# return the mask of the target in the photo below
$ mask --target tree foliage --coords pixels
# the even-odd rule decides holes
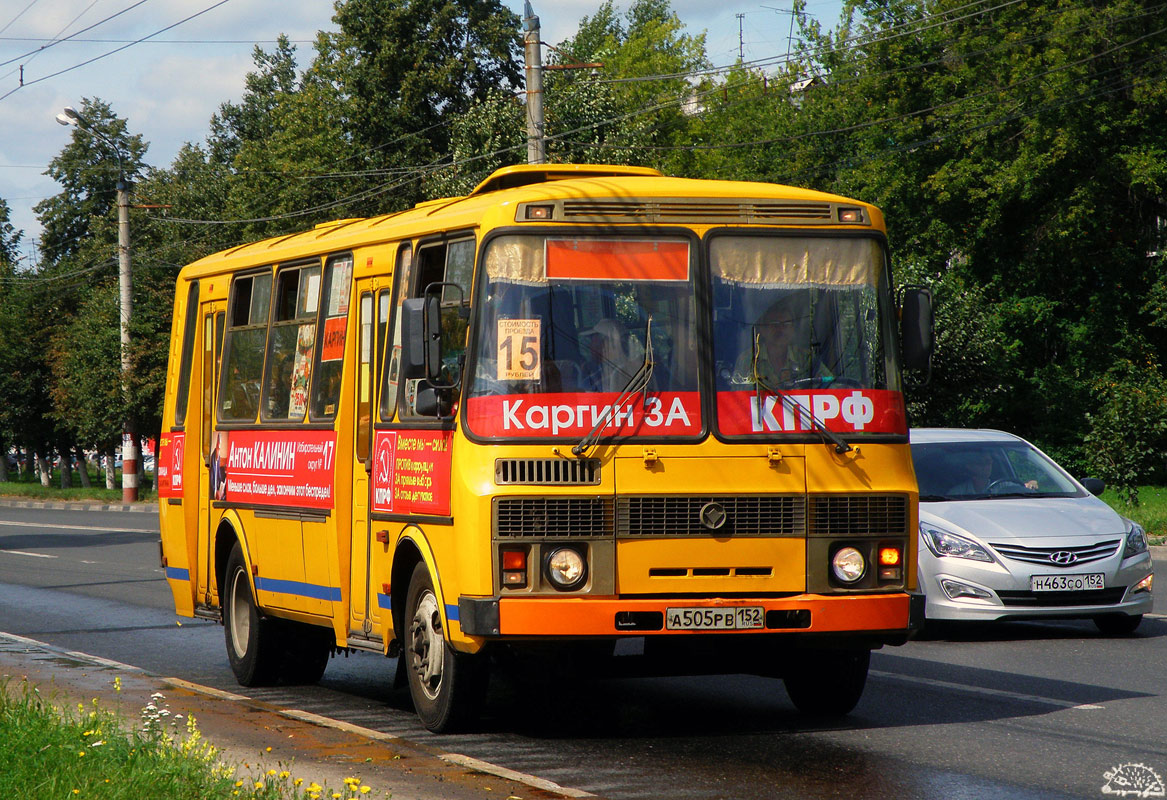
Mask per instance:
[[[797,8],[801,43],[793,58],[710,69],[703,35],[687,32],[667,0],[635,0],[622,15],[610,0],[582,19],[574,35],[547,52],[556,70],[544,73],[548,160],[651,165],[674,175],[783,182],[870,200],[886,212],[896,282],[923,283],[935,292],[938,338],[931,383],[910,388],[910,413],[917,424],[1000,427],[1028,436],[1079,471],[1092,468],[1123,487],[1164,470],[1156,455],[1167,443],[1159,409],[1167,344],[1167,103],[1161,8],[1147,0],[1051,0],[973,8],[957,0],[848,0],[838,26],[825,29]],[[336,6],[337,31],[321,34],[303,72],[287,39],[257,51],[240,100],[223,102],[202,142],[188,144],[168,168],[145,168],[143,141],[99,99],[84,102],[80,111],[119,151],[141,201],[168,209],[134,213],[135,379],[130,392],[135,411],[157,428],[175,274],[182,264],[224,247],[333,218],[388,213],[424,199],[467,192],[493,169],[526,160],[519,20],[496,0],[341,0]],[[116,176],[106,141],[79,129],[49,170],[63,191],[36,206],[45,229],[41,272],[21,274],[12,267],[18,240],[0,206],[0,347],[0,436],[15,436],[18,421],[47,444],[67,433],[82,442],[110,434],[117,397],[91,404],[72,390],[87,385],[100,396],[116,373],[109,336]],[[58,385],[75,374],[77,387]]]

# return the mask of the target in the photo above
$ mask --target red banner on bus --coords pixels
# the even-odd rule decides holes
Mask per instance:
[[[213,498],[238,503],[330,509],[334,503],[335,432],[315,430],[270,430],[266,431],[221,431],[217,433],[211,466],[211,490]]]
[[[372,508],[374,512],[405,514],[424,514],[446,516],[450,515],[450,483],[452,431],[430,431],[400,430],[396,431],[377,431],[374,444],[373,493]]]
[[[717,392],[718,427],[722,433],[732,435],[810,432],[814,430],[811,413],[830,431],[841,433],[876,433],[907,434],[906,413],[901,393],[887,390],[845,389],[839,390],[786,391],[782,395],[744,391]]]
[[[185,445],[185,432],[162,433],[156,458],[156,468],[157,490],[159,497],[181,497],[183,492],[183,465]]]
[[[504,395],[469,398],[466,402],[469,427],[475,434],[485,437],[556,437],[581,438],[603,420],[603,436],[695,436],[702,432],[699,392],[650,392],[646,399],[637,393],[619,403],[620,393],[552,393],[532,395]]]

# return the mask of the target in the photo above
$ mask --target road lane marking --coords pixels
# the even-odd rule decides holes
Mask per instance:
[[[870,670],[869,675],[923,685],[951,691],[957,691],[1019,701],[1070,709],[1089,710],[1105,709],[1103,705],[1082,703],[977,686],[876,670]]]
[[[122,527],[104,527],[81,525],[55,524],[48,524],[41,522],[0,521],[0,526],[31,527],[40,529],[63,530],[77,530],[98,532],[145,533],[158,533],[158,529],[141,529]]]
[[[0,550],[0,553],[33,557],[54,559],[59,557],[55,555],[36,553],[23,551],[11,550]]]

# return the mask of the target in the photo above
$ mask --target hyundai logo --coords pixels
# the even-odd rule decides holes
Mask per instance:
[[[1053,553],[1049,556],[1049,560],[1053,563],[1060,566],[1070,566],[1077,562],[1078,557],[1075,553],[1068,551],[1058,551]]]
[[[724,526],[728,518],[728,515],[724,506],[717,502],[711,502],[704,505],[699,512],[699,518],[702,525],[709,530],[717,530]]]

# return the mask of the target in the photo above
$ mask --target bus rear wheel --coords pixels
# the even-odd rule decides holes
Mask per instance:
[[[476,719],[485,696],[488,675],[483,656],[460,653],[451,648],[444,635],[440,604],[425,564],[419,563],[412,574],[407,595],[405,627],[405,649],[402,656],[406,661],[408,682],[415,709],[423,725],[432,732],[447,732],[461,728]]]
[[[851,650],[796,651],[796,662],[784,678],[784,684],[792,702],[802,713],[819,716],[844,716],[855,708],[864,690],[870,662],[870,650]]]
[[[225,575],[223,601],[223,617],[227,652],[232,670],[241,685],[249,687],[271,685],[278,677],[278,633],[274,621],[265,619],[260,614],[251,589],[249,576],[241,547],[237,542],[229,557]]]

